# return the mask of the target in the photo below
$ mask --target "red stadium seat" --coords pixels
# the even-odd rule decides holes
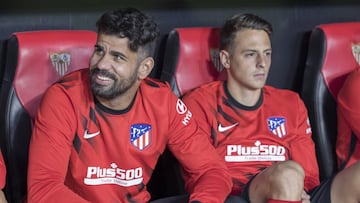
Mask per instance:
[[[188,91],[204,83],[218,79],[221,75],[216,70],[212,62],[210,53],[216,54],[218,47],[219,29],[210,27],[200,27],[198,28],[177,28],[171,31],[167,38],[162,71],[160,76],[160,80],[169,82],[174,93],[180,97]],[[165,196],[173,196],[185,193],[184,184],[179,168],[178,163],[169,150],[165,150],[164,154],[160,157],[160,161],[157,166],[158,170],[153,173],[160,173],[161,180],[157,178],[152,179],[150,184],[159,185],[159,181],[167,180],[167,182],[163,188],[154,188],[153,194],[165,194]]]
[[[179,96],[181,96],[188,91],[202,84],[216,80],[226,79],[226,72],[222,71],[218,55],[219,28],[211,27],[197,27],[193,28],[179,28],[172,30],[169,34],[166,44],[163,67],[161,75],[161,80],[168,81],[170,84],[174,92]]]
[[[301,95],[309,111],[309,118],[312,126],[314,142],[315,141],[321,179],[327,178],[334,174],[337,170],[336,154],[335,153],[337,128],[336,101],[337,94],[343,83],[347,75],[356,68],[357,63],[352,52],[352,43],[356,42],[360,42],[360,22],[348,22],[344,23],[323,24],[316,27],[312,31],[309,43],[308,54],[304,75],[303,86]]]
[[[51,84],[60,79],[63,75],[80,68],[87,68],[96,40],[97,35],[94,31],[76,30],[49,30],[47,31],[34,31],[14,33],[7,41],[6,52],[6,60],[0,95],[0,119],[1,147],[3,151],[7,169],[7,181],[5,191],[8,201],[17,203],[26,201],[28,151],[33,122],[37,110],[43,93]]]

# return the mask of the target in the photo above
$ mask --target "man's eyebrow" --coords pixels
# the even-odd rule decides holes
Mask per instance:
[[[258,52],[258,50],[254,49],[245,49],[242,51],[243,53],[248,52]]]
[[[259,52],[259,50],[255,49],[246,49],[241,52]],[[272,48],[268,48],[268,49],[263,50],[263,52],[272,51]]]
[[[103,49],[103,47],[97,44],[96,44],[93,46],[97,49]]]
[[[112,50],[111,52],[110,50],[110,54],[114,56],[120,56],[125,59],[128,59],[128,57],[124,54],[120,52]]]

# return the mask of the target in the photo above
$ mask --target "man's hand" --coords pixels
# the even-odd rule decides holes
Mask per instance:
[[[310,203],[310,195],[307,194],[305,190],[304,189],[301,195],[301,197],[302,203]]]
[[[0,190],[0,203],[7,203],[7,201],[4,194],[2,190]]]

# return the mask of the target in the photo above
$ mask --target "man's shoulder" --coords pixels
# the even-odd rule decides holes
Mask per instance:
[[[66,75],[59,79],[57,83],[68,86],[72,84],[79,84],[84,82],[88,82],[89,80],[89,69],[87,68],[82,68],[84,69],[79,69],[71,72],[67,74]]]
[[[145,86],[149,87],[150,88],[168,88],[170,87],[168,82],[159,80],[160,79],[148,77],[146,78],[142,81],[142,85]]]
[[[152,94],[154,95],[159,94],[172,93],[173,92],[168,82],[162,81],[156,78],[152,78],[148,77],[144,79],[143,79],[140,85],[140,88],[143,93],[148,94]]]
[[[170,96],[175,96],[175,94],[172,90],[168,82],[162,81],[158,79],[149,77],[142,80],[139,88],[142,95],[146,97],[150,97],[154,99],[151,100],[160,100]]]
[[[206,83],[194,88],[185,94],[184,97],[191,97],[195,96],[197,97],[201,95],[211,95],[216,94],[216,90],[223,84],[223,81],[211,81],[213,82]]]
[[[300,98],[299,93],[296,92],[292,90],[288,89],[284,89],[271,86],[267,85],[263,87],[263,90],[265,95],[273,97],[276,97],[282,99],[286,98],[289,99],[296,99]]]
[[[358,68],[353,71],[349,73],[349,75],[345,78],[344,85],[345,87],[350,88],[354,87],[354,89],[357,89],[358,85],[359,87],[360,81],[360,68]]]
[[[66,94],[71,95],[75,94],[75,95],[80,94],[83,96],[88,91],[90,87],[89,76],[89,72],[88,68],[86,68],[82,69],[76,70],[67,74],[61,78],[49,88],[49,90],[58,92],[59,91],[60,91]]]

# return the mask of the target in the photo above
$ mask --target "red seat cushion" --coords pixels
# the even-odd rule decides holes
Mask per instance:
[[[202,84],[216,80],[221,80],[226,78],[226,72],[222,71],[220,74],[214,64],[220,65],[220,62],[218,58],[219,36],[219,28],[211,27],[195,27],[193,28],[177,28],[170,32],[168,37],[164,59],[163,70],[161,75],[161,79],[170,82],[173,88],[174,92],[180,96],[192,89]]]
[[[49,31],[18,32],[14,34],[18,40],[18,63],[16,69],[16,73],[14,81],[14,85],[20,101],[33,119],[34,117],[40,101],[41,96],[46,89],[63,75],[76,69],[87,68],[89,63],[89,59],[92,53],[96,40],[96,33],[91,31],[77,31],[55,30]],[[56,54],[69,57],[69,61],[61,61],[52,63],[51,54]],[[60,68],[57,70],[55,66],[62,66],[62,72]]]
[[[336,98],[339,90],[342,86],[345,79],[348,74],[357,67],[359,66],[353,54],[352,49],[352,44],[360,42],[360,22],[351,22],[349,23],[342,23],[328,24],[317,26],[320,28],[326,33],[326,48],[325,53],[326,53],[323,65],[321,72],[328,88],[333,97]]]

